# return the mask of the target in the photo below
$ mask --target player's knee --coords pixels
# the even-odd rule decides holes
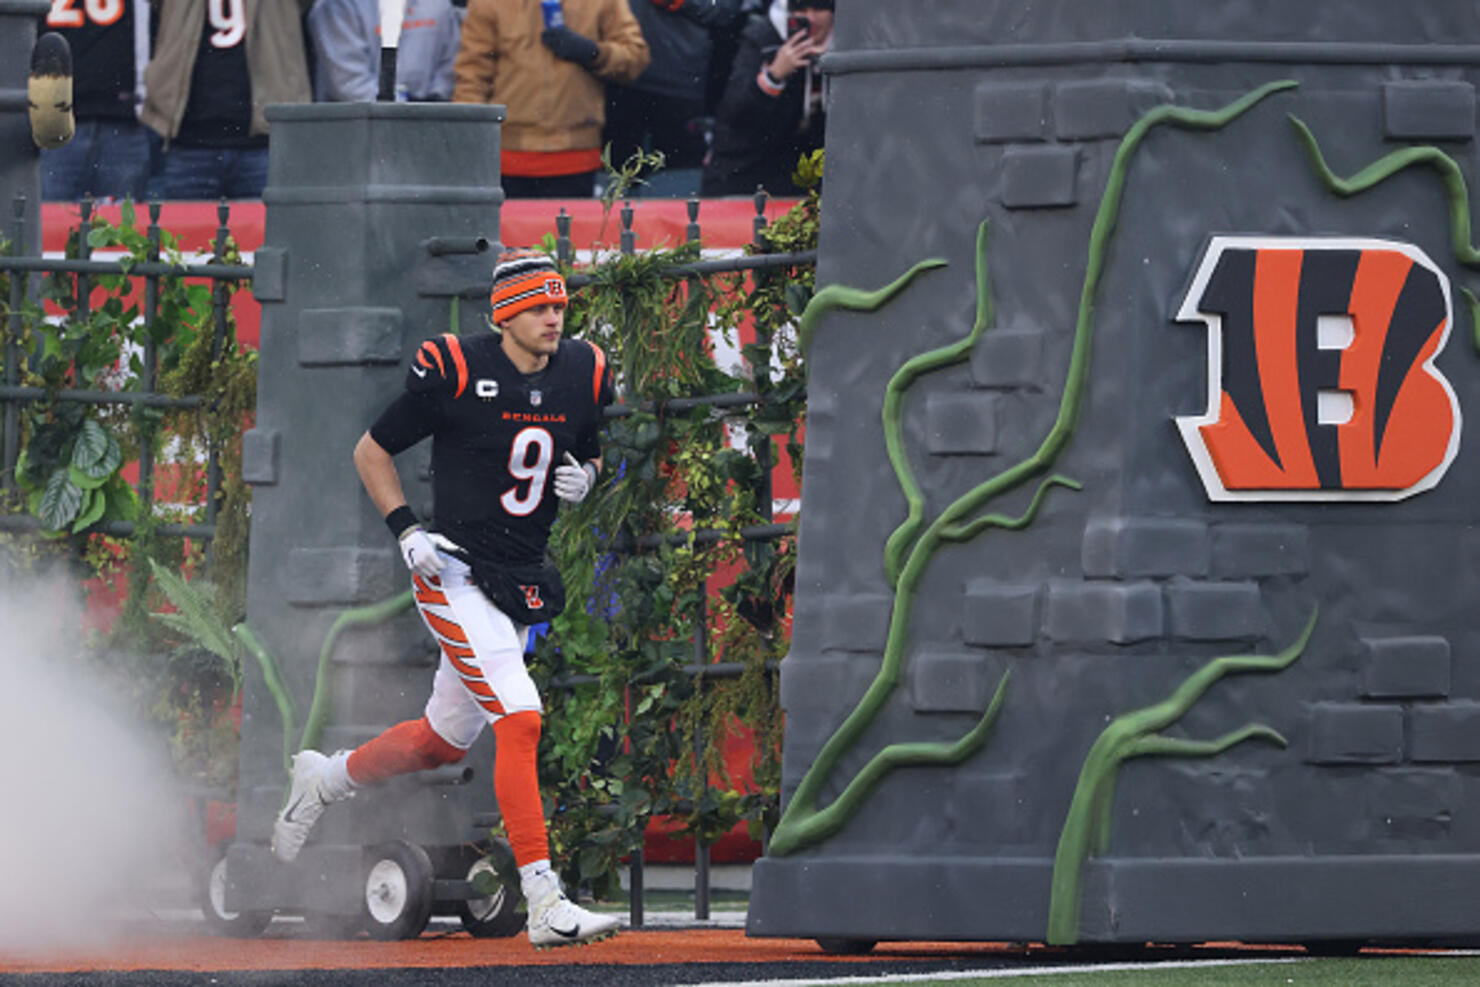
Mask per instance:
[[[414,748],[421,759],[425,769],[456,763],[466,755],[466,750],[458,747],[443,738],[435,732],[425,716],[416,721],[417,733],[414,744]]]
[[[525,710],[507,715],[497,721],[494,727],[497,742],[503,751],[521,750],[532,751],[537,749],[542,727],[542,716],[538,710]]]

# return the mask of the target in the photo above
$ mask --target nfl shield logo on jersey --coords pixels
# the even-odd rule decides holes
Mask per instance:
[[[540,406],[542,402],[542,392],[538,389],[534,389],[530,391],[529,398],[531,406]]]

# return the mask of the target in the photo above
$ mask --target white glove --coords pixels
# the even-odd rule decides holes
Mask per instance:
[[[594,485],[596,477],[596,468],[593,462],[579,463],[569,451],[564,456],[564,464],[556,467],[554,477],[554,489],[558,498],[577,504],[586,497]]]
[[[401,553],[407,568],[424,578],[433,578],[439,575],[446,563],[439,554],[432,537],[419,525],[413,525],[402,534],[399,540]]]

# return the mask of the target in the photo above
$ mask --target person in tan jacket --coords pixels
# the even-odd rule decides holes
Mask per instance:
[[[604,81],[631,82],[649,64],[649,50],[626,0],[563,0],[563,25],[547,25],[540,0],[470,0],[454,67],[454,102],[504,104],[507,114],[502,130],[501,180],[507,197],[591,197],[601,157],[601,134],[604,121]]]
[[[145,101],[139,118],[162,138],[164,146],[158,172],[150,178],[149,195],[169,199],[258,198],[266,184],[268,160],[266,106],[276,103],[307,103],[312,97],[301,19],[313,0],[153,0],[151,6],[159,29],[145,77]]]

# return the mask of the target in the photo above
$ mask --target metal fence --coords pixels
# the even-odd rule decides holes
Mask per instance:
[[[159,363],[151,329],[159,317],[160,282],[169,278],[199,278],[211,281],[214,331],[213,357],[219,356],[226,338],[230,285],[251,282],[253,267],[221,263],[228,247],[230,206],[224,201],[218,206],[218,227],[213,246],[213,261],[205,264],[174,264],[161,261],[160,202],[148,204],[148,255],[142,264],[93,259],[87,236],[95,206],[90,198],[81,201],[77,241],[80,256],[74,259],[17,256],[15,252],[27,240],[25,196],[17,196],[9,239],[13,252],[0,256],[0,270],[10,277],[9,307],[4,352],[4,383],[0,387],[0,404],[3,408],[3,453],[0,457],[0,490],[14,490],[21,443],[20,429],[21,405],[49,400],[95,404],[138,405],[166,409],[199,408],[205,400],[200,394],[178,397],[155,392]],[[52,273],[75,274],[74,304],[83,317],[90,311],[95,277],[124,276],[142,281],[143,293],[141,316],[145,330],[141,368],[133,390],[63,390],[53,393],[43,388],[19,384],[25,301],[32,296],[32,279]],[[205,518],[204,523],[159,525],[155,530],[161,535],[209,540],[215,535],[217,497],[221,482],[218,448],[208,449]],[[153,450],[145,443],[140,451],[138,493],[145,517],[154,510],[155,466]],[[39,531],[41,522],[27,514],[0,514],[0,531]],[[113,520],[98,527],[108,535],[126,537],[135,533],[135,523]]]
[[[765,234],[768,196],[759,190],[754,197],[755,216],[752,222],[753,253],[742,257],[702,260],[663,268],[661,275],[676,280],[725,273],[749,273],[761,279],[800,266],[816,265],[816,251],[770,254]],[[724,409],[755,407],[768,401],[763,382],[767,380],[767,369],[752,365],[751,372],[758,389],[752,392],[694,395],[641,406],[615,405],[605,409],[608,419],[625,417],[640,411],[659,414],[687,412],[697,407]],[[698,593],[700,611],[695,616],[693,643],[694,662],[683,669],[701,687],[704,679],[738,678],[744,671],[743,664],[708,661],[707,620],[703,609],[708,590],[707,580]],[[776,540],[793,531],[793,523],[773,523],[772,462],[769,442],[757,448],[762,487],[756,495],[766,523],[742,527],[738,533],[743,539],[757,541]],[[715,543],[730,533],[702,529],[668,535],[650,535],[631,541],[618,540],[614,547],[619,552],[654,551],[665,541],[673,545]],[[711,858],[709,846],[695,839],[695,919],[709,920],[711,911]],[[630,922],[633,927],[644,926],[643,889],[643,850],[636,850],[630,862]],[[575,257],[570,237],[571,219],[563,207],[555,218],[557,259],[567,266]],[[626,255],[636,254],[633,206],[626,202],[619,212],[619,250]],[[687,202],[686,240],[691,243],[703,242],[699,218],[701,200],[691,197]],[[591,277],[577,274],[567,280],[573,291],[591,282]],[[593,680],[579,676],[557,681],[556,685],[571,687]],[[701,731],[695,740],[701,750],[705,742]]]
[[[19,256],[14,252],[27,240],[25,198],[17,197],[10,235],[11,253],[0,256],[0,271],[10,276],[9,310],[0,401],[3,412],[3,450],[0,489],[13,490],[21,444],[20,417],[22,404],[45,400],[179,409],[200,407],[205,399],[201,395],[173,396],[154,391],[159,367],[150,328],[159,317],[160,283],[167,278],[199,278],[211,281],[214,316],[213,357],[224,347],[230,286],[252,282],[253,266],[222,263],[228,251],[230,207],[224,200],[217,207],[218,224],[210,263],[171,264],[161,260],[160,202],[147,204],[149,253],[142,264],[92,258],[87,236],[95,204],[88,198],[80,202],[79,257],[72,259]],[[143,281],[142,318],[146,329],[142,368],[132,390],[62,390],[55,393],[19,383],[24,302],[32,296],[33,280],[52,273],[76,275],[74,300],[78,313],[88,313],[97,276],[125,276]],[[664,269],[662,275],[677,280],[715,274],[749,272],[758,277],[816,262],[816,252],[766,253],[766,195],[756,193],[752,240],[758,252],[742,257],[701,260]],[[763,385],[753,392],[693,395],[644,406],[614,405],[605,410],[608,418],[621,418],[638,412],[679,413],[706,406],[717,410],[752,407],[767,401]],[[158,534],[208,541],[216,534],[216,502],[221,482],[218,449],[209,448],[204,523],[159,525]],[[757,496],[767,523],[741,528],[739,535],[746,540],[775,540],[792,531],[792,525],[772,523],[771,459],[769,442],[759,448],[763,488]],[[737,663],[709,662],[705,615],[697,614],[693,644],[694,661],[683,672],[700,680],[738,677],[744,669]],[[695,919],[709,919],[711,897],[709,847],[695,840]],[[674,544],[714,542],[727,535],[718,531],[702,530],[667,536],[655,535],[613,546],[619,552],[652,551],[666,540]],[[142,512],[154,511],[155,461],[147,444],[140,454],[138,492]],[[630,882],[631,924],[637,928],[644,924],[642,850],[631,859]],[[558,260],[569,265],[575,256],[570,237],[571,219],[563,207],[554,219]],[[634,208],[628,202],[619,212],[619,250],[628,255],[635,253]],[[29,514],[0,514],[0,531],[35,532],[41,522]],[[688,199],[687,240],[700,242],[700,199]],[[137,526],[129,521],[110,521],[95,528],[111,536],[129,537]],[[577,675],[553,684],[569,689],[591,680]],[[591,277],[577,273],[568,280],[573,291],[590,283]],[[764,368],[752,367],[754,381],[765,382]],[[701,605],[707,591],[707,582],[700,594]]]

